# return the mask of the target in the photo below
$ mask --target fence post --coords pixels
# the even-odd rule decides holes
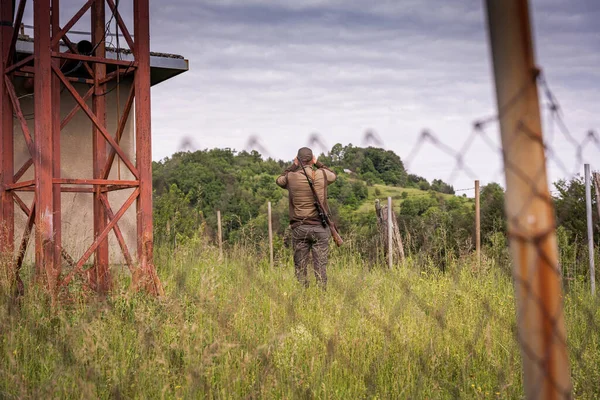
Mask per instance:
[[[475,179],[475,222],[476,250],[477,264],[479,268],[481,261],[481,241],[480,208],[480,181]]]
[[[269,242],[270,266],[273,267],[274,265],[274,258],[273,241],[272,220],[272,212],[271,203],[269,200],[268,205],[268,228]]]
[[[222,241],[222,228],[221,215],[221,211],[217,209],[217,215],[218,235],[218,239],[219,253],[219,257],[221,260],[223,256]]]
[[[592,173],[594,185],[595,188],[596,198],[597,213],[600,218],[600,173]]]
[[[388,207],[387,211],[388,215],[387,221],[388,235],[388,267],[391,269],[393,265],[393,221],[392,202],[392,198],[388,196]]]
[[[548,188],[536,79],[539,72],[535,64],[527,0],[486,0],[487,15],[500,128],[506,181],[506,199],[505,206],[513,265],[513,275],[517,305],[518,335],[523,363],[525,397],[529,399],[554,399],[572,396],[562,299],[561,279],[559,267],[553,204]]]
[[[595,283],[594,248],[593,226],[592,217],[592,209],[591,186],[591,179],[590,164],[584,164],[585,182],[586,209],[587,223],[588,248],[589,258],[589,267],[591,290],[592,295],[595,295],[596,286]]]

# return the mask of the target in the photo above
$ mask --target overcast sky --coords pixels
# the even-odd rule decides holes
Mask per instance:
[[[456,150],[462,146],[471,132],[473,121],[495,113],[495,100],[482,0],[183,0],[155,1],[151,3],[151,46],[153,51],[181,54],[190,61],[190,71],[153,88],[153,159],[159,160],[180,149],[185,138],[190,139],[196,148],[230,147],[239,150],[248,149],[249,136],[255,135],[271,157],[291,160],[298,148],[307,144],[310,133],[318,132],[328,149],[336,143],[364,145],[364,131],[372,128],[381,139],[382,145],[406,159],[424,128]],[[566,123],[579,142],[590,129],[600,130],[600,2],[596,0],[531,0],[538,62],[562,107]],[[472,187],[472,176],[466,170],[451,178],[453,159],[430,144],[424,146],[408,166],[410,171],[429,178],[451,179],[456,188]],[[502,182],[500,155],[477,139],[465,157],[466,164],[484,184],[493,180]],[[551,146],[570,171],[575,169],[575,149],[556,131]],[[597,146],[588,146],[583,156],[600,170],[600,152]],[[491,125],[488,135],[496,140],[497,128]],[[553,167],[553,180],[565,174]],[[64,0],[61,5],[84,3]]]

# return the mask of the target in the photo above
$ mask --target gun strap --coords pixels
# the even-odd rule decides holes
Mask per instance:
[[[330,211],[328,203],[328,188],[327,190],[328,184],[327,177],[325,169],[322,169],[323,176],[324,182],[324,199],[323,203],[324,211],[329,217],[330,215]]]
[[[310,179],[307,173],[304,165],[298,157],[299,164],[307,180],[312,193],[315,198],[316,203],[320,203],[316,189],[314,186],[314,182],[310,180]],[[327,201],[327,183],[326,174],[323,169],[324,187],[324,202],[321,206],[326,216],[329,216],[329,213]],[[318,213],[318,208],[317,211]]]

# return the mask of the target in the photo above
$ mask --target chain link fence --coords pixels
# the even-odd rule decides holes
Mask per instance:
[[[443,154],[451,166],[444,180],[453,186],[457,181],[486,179],[468,162],[471,151],[480,152],[483,144],[486,157],[495,158],[504,166],[486,180],[488,184],[511,174],[529,191],[517,194],[519,201],[507,199],[508,205],[506,240],[498,245],[505,249],[511,241],[518,244],[512,248],[512,262],[507,270],[517,294],[502,292],[508,299],[499,299],[491,292],[480,291],[481,296],[473,302],[475,309],[462,311],[473,317],[457,324],[457,305],[463,293],[469,292],[480,283],[485,288],[492,276],[481,272],[501,269],[485,249],[482,267],[474,260],[472,244],[446,268],[442,268],[443,278],[430,272],[422,254],[429,250],[425,247],[409,251],[408,260],[389,273],[389,284],[398,298],[386,305],[385,314],[377,309],[379,292],[371,293],[372,298],[365,299],[362,291],[348,287],[348,276],[339,270],[345,264],[354,263],[384,270],[385,264],[380,257],[374,265],[364,260],[365,238],[358,237],[359,232],[340,232],[348,237],[343,248],[332,250],[328,290],[342,296],[343,311],[327,329],[314,325],[307,334],[326,347],[326,361],[320,366],[324,370],[330,369],[334,360],[351,372],[356,361],[341,349],[340,336],[346,328],[343,312],[360,314],[383,340],[382,363],[388,362],[391,353],[402,351],[428,383],[436,382],[435,390],[416,391],[411,394],[440,393],[454,397],[490,395],[504,397],[520,396],[518,388],[522,385],[520,371],[506,370],[507,364],[518,370],[523,366],[530,391],[541,393],[549,387],[558,398],[593,393],[589,353],[597,353],[598,309],[595,297],[581,295],[592,278],[579,271],[574,275],[564,268],[566,248],[576,245],[563,235],[556,238],[556,228],[567,222],[563,214],[540,221],[527,214],[533,205],[553,210],[556,198],[570,195],[557,189],[547,190],[546,166],[564,182],[576,180],[585,162],[594,165],[600,154],[600,139],[596,131],[577,133],[570,131],[559,103],[543,75],[539,73],[533,83],[527,83],[513,100],[499,114],[473,121],[471,131],[464,143],[457,143],[442,135],[425,129],[409,152],[400,155],[408,172],[417,159],[422,163],[429,159],[431,149]],[[448,380],[442,372],[438,380],[430,378],[439,372],[439,359],[449,362],[453,357],[440,355],[450,342],[458,343],[469,357],[460,368],[467,371],[475,365],[495,377],[495,385],[486,391],[473,384],[473,392],[464,392],[464,382]],[[499,120],[532,88],[538,84],[542,99],[541,109],[545,135],[541,136],[530,128],[529,116],[524,117],[501,145],[498,138]],[[402,326],[407,318],[426,318],[437,343],[423,344],[409,343]],[[510,152],[518,152],[524,140],[535,142],[544,149],[545,163],[534,168],[514,163]],[[249,266],[245,271],[249,285],[257,286],[275,303],[289,306],[290,299],[273,288],[260,272]],[[266,158],[273,157],[260,135],[250,135],[245,151],[257,151]],[[570,362],[571,374],[576,384],[574,388],[562,378],[557,379],[551,363]],[[311,133],[304,144],[328,156],[329,150],[322,134]],[[393,150],[373,129],[363,134],[363,145]],[[412,280],[398,272],[404,270],[424,275],[431,285],[427,290],[414,287]],[[396,385],[391,382],[371,382],[368,377],[377,375],[363,371],[369,394],[388,393],[380,385]],[[283,248],[276,254],[277,265],[290,268],[291,253]],[[368,275],[352,276],[358,288],[370,279]],[[499,362],[496,345],[503,348],[509,361]],[[432,193],[411,193],[404,198],[435,197]],[[452,190],[457,196],[473,192],[473,187]],[[185,139],[181,151],[191,151],[193,140]],[[406,243],[410,243],[410,233],[405,224],[401,232]],[[431,297],[436,284],[442,289],[434,294],[448,300],[443,302]],[[296,314],[287,316],[289,325],[298,327]],[[515,306],[498,308],[496,302],[507,300]],[[261,379],[268,380],[268,369],[264,369]],[[237,255],[251,261],[245,251]],[[379,368],[374,359],[371,366],[374,371]],[[564,313],[567,317],[566,335],[564,331]],[[258,256],[265,259],[267,252],[258,252]],[[532,277],[544,276],[542,283]],[[399,204],[401,224],[403,205]],[[447,238],[455,233],[447,231]]]

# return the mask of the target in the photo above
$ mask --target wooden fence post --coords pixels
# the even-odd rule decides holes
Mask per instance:
[[[475,230],[476,252],[477,262],[478,268],[481,264],[481,231],[480,208],[480,184],[479,180],[475,180]]]
[[[563,300],[555,228],[556,224],[552,199],[549,192],[537,86],[538,69],[535,63],[534,51],[530,25],[529,5],[527,0],[485,0],[491,50],[506,181],[506,198],[505,207],[513,266],[513,275],[517,307],[517,330],[522,356],[525,398],[530,399],[545,399],[572,398],[572,391],[563,307]]]
[[[600,173],[593,173],[593,179],[596,196],[596,199],[597,213],[600,218]]]
[[[388,216],[387,221],[388,243],[388,267],[391,269],[393,266],[393,221],[392,202],[392,198],[388,196],[388,207],[387,214]]]
[[[596,290],[594,256],[594,241],[593,232],[592,209],[591,186],[591,177],[590,164],[584,164],[585,186],[586,206],[587,228],[588,244],[589,264],[590,282],[592,295],[594,296]]]
[[[389,254],[391,248],[391,252],[397,252],[397,257],[400,264],[403,264],[405,260],[405,256],[402,239],[397,222],[396,215],[391,207],[387,206],[381,206],[379,198],[375,200],[375,208],[377,219],[379,242],[383,243],[384,253],[388,259],[388,266],[390,257]],[[390,237],[390,225],[392,231],[391,240]],[[393,255],[392,257],[392,265],[393,263]]]
[[[222,228],[221,215],[221,211],[217,209],[217,216],[218,234],[218,238],[219,254],[219,258],[222,259],[223,257],[222,238]]]
[[[274,267],[274,257],[273,240],[272,219],[272,212],[271,203],[269,200],[268,205],[268,225],[269,245],[270,263],[270,267]]]

